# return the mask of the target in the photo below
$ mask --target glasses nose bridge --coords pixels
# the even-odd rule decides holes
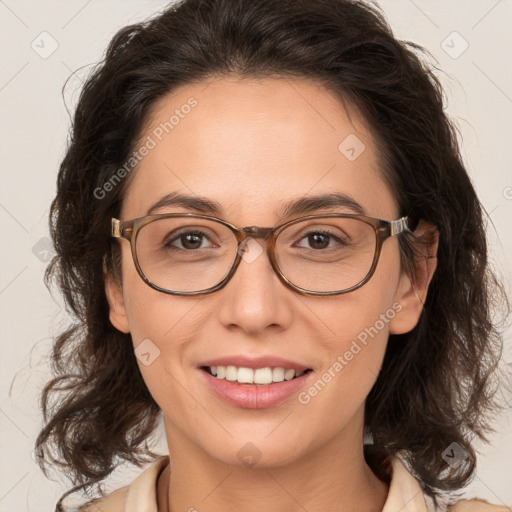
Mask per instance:
[[[249,227],[238,228],[236,233],[238,241],[238,252],[241,247],[245,245],[250,238],[261,239],[268,243],[271,239],[273,234],[276,230],[272,227],[248,226]],[[273,252],[274,250],[273,244],[269,244],[267,247],[268,255],[273,271],[279,275],[279,271],[275,266],[274,259],[275,257]],[[239,257],[233,262],[233,266],[230,274],[229,281],[238,268],[239,264],[243,258],[241,252],[239,252]]]
[[[270,238],[275,228],[269,227],[250,226],[239,229],[245,234],[244,239],[249,237],[254,238],[259,238],[267,240]]]

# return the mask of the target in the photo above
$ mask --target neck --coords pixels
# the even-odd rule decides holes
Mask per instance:
[[[362,438],[359,443],[341,443],[338,439],[284,466],[277,466],[258,469],[229,465],[208,457],[194,445],[183,449],[185,438],[172,444],[182,449],[171,449],[170,463],[161,474],[158,483],[158,512],[172,512],[180,510],[219,512],[232,509],[234,504],[246,512],[292,512],[336,510],[342,512],[361,510],[368,512],[381,512],[387,497],[389,485],[377,477],[365,460]]]

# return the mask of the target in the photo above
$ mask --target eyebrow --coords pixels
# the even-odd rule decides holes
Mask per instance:
[[[279,213],[281,218],[307,214],[320,210],[330,210],[342,208],[358,215],[367,215],[365,210],[354,198],[342,193],[331,193],[312,196],[304,196],[297,199],[292,199],[281,205],[280,209],[274,213]],[[174,206],[179,206],[192,212],[198,212],[215,216],[219,216],[224,212],[221,204],[213,200],[206,197],[194,195],[189,195],[173,192],[161,198],[148,209],[147,216],[167,207]]]

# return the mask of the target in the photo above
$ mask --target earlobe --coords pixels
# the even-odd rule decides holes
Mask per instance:
[[[414,277],[409,276],[404,270],[401,276],[395,299],[401,306],[400,310],[390,323],[390,334],[403,334],[412,330],[417,324],[421,315],[426,298],[429,286],[437,266],[437,251],[439,240],[439,234],[434,225],[421,221],[414,233],[417,240],[415,252]]]
[[[129,333],[130,331],[128,319],[122,291],[114,276],[109,272],[105,270],[104,273],[105,291],[109,307],[109,315],[110,321],[115,328],[124,333]]]

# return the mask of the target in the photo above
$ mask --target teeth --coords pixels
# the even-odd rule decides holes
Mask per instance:
[[[285,376],[285,372],[284,368],[280,367],[277,367],[272,370],[272,380],[275,382],[281,382],[283,381]]]
[[[246,383],[250,384],[254,383],[255,373],[252,369],[242,367],[237,369],[237,379],[239,383]],[[261,375],[259,377],[261,380]]]
[[[237,368],[234,366],[227,366],[225,372],[225,379],[229,381],[236,381],[237,379]]]
[[[304,371],[296,371],[293,369],[286,369],[282,367],[265,367],[254,370],[246,367],[238,367],[230,365],[228,366],[211,366],[210,370],[213,375],[220,379],[225,379],[234,382],[250,384],[270,384],[276,382],[280,382],[304,375]]]
[[[295,372],[293,369],[289,369],[284,372],[284,379],[286,380],[290,380],[295,376]]]

